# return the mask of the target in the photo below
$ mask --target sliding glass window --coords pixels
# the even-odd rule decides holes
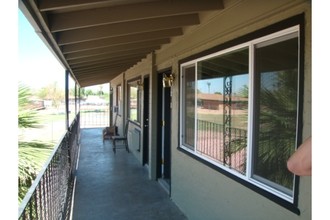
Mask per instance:
[[[295,149],[297,144],[298,128],[298,117],[300,113],[298,107],[299,93],[298,89],[299,69],[299,27],[295,26],[218,52],[181,64],[181,144],[181,148],[208,162],[221,168],[225,171],[276,195],[288,201],[293,201],[294,176],[287,170],[286,162]]]

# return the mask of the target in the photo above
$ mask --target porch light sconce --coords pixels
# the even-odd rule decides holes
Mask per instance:
[[[169,76],[165,75],[164,74],[163,81],[163,87],[165,88],[172,87],[175,77],[173,73],[172,72]]]
[[[139,81],[138,80],[137,85],[139,90],[142,90],[144,86],[143,82]]]

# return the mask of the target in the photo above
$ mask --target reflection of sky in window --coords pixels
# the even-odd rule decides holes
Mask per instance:
[[[262,89],[270,90],[270,91],[278,89],[279,85],[280,87],[278,80],[278,72],[262,72],[261,75],[260,79],[261,81],[261,85]]]
[[[198,90],[202,93],[211,93],[209,94],[219,93],[223,94],[223,80],[224,78],[220,77],[222,78],[212,78],[208,79],[198,80]],[[244,86],[248,86],[248,74],[243,74],[245,75],[239,75],[233,76],[232,81],[232,92],[235,93],[239,92],[243,87]]]

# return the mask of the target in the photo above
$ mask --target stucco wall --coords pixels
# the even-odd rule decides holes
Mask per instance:
[[[123,99],[125,95],[124,75],[125,74],[120,74],[110,82],[110,85],[112,89],[113,94],[113,98],[117,97],[117,93],[116,89],[118,85],[121,85],[122,89],[122,93],[121,95],[123,100]],[[118,107],[121,109],[121,112],[114,112],[113,119],[114,120],[115,117],[115,113],[116,115],[117,113],[116,126],[118,126],[118,132],[121,136],[123,134],[124,130],[124,109],[125,103],[122,101],[121,104],[121,106],[117,106]],[[117,105],[115,100],[113,101],[113,105],[112,107]],[[113,120],[113,123],[115,122]]]
[[[122,117],[119,117],[118,125],[120,126],[120,130],[122,131],[124,126],[124,121],[127,117],[127,94],[126,96],[127,88],[127,81],[138,78],[143,82],[146,75],[150,78],[149,93],[150,100],[148,106],[141,105],[141,114],[143,114],[144,108],[149,108],[150,115],[149,116],[149,120],[152,124],[151,123],[150,127],[156,127],[156,120],[152,120],[157,117],[157,108],[156,110],[157,94],[151,91],[156,90],[155,85],[153,78],[157,76],[154,67],[154,54],[149,54],[148,56],[120,75],[114,79],[110,83],[113,88],[114,93],[113,97],[116,98],[116,93],[115,89],[117,85],[122,84]],[[147,140],[149,147],[149,162],[148,171],[150,179],[156,179],[156,136],[158,136],[154,133],[158,130],[155,129],[149,129],[149,140]],[[141,118],[141,123],[139,124],[130,123],[129,130],[134,132],[134,128],[140,130],[140,143],[141,151],[137,151],[137,146],[129,146],[131,151],[134,155],[140,162],[142,165],[143,147],[143,129],[142,129],[144,125],[143,118]],[[143,104],[144,94],[142,94],[141,100]]]
[[[171,168],[172,173],[171,180],[171,198],[187,216],[191,220],[223,219],[227,220],[248,219],[254,220],[259,219],[277,219],[281,220],[288,219],[311,219],[311,177],[304,177],[300,178],[298,205],[301,215],[296,214],[237,182],[229,178],[178,150],[179,116],[179,61],[185,58],[213,47],[299,14],[305,13],[305,63],[303,129],[303,138],[307,138],[311,132],[311,2],[300,0],[279,0],[273,1],[251,0],[244,1],[238,0],[224,0],[225,9],[217,12],[206,12],[200,15],[201,25],[187,28],[184,36],[175,37],[172,42],[148,57],[146,61],[141,62],[126,72],[125,79],[143,74],[150,74],[150,119],[151,123],[149,141],[151,151],[149,156],[150,160],[149,176],[155,179],[156,155],[156,142],[155,138],[157,111],[156,102],[157,98],[156,87],[157,71],[171,67],[176,75],[176,79],[172,88],[172,122],[171,157],[172,161]]]
[[[209,219],[252,219],[311,219],[311,177],[301,177],[300,182],[298,208],[302,214],[298,215],[227,177],[176,149],[178,142],[179,115],[177,111],[179,107],[179,84],[177,80],[172,90],[173,94],[172,103],[173,107],[172,118],[172,169],[171,196],[173,200],[182,210],[190,220]],[[200,26],[191,28],[187,30],[190,34],[174,39],[174,43],[167,45],[161,50],[156,52],[156,63],[157,69],[172,67],[175,73],[179,75],[178,64],[179,60],[254,31],[298,14],[305,13],[306,22],[305,29],[305,71],[304,92],[303,135],[305,139],[311,132],[311,68],[310,25],[311,21],[310,14],[310,1],[286,1],[281,1],[235,1],[225,1],[225,11],[205,13],[200,19],[207,21]]]
[[[151,63],[152,59],[152,55],[148,55],[147,57],[135,65],[127,71],[125,73],[124,80],[125,78],[125,83],[130,80],[135,79],[139,79],[142,84],[143,80],[144,75],[150,75],[152,66]],[[132,141],[128,140],[130,144],[131,141],[130,147],[131,151],[140,162],[142,165],[142,151],[143,150],[138,151],[138,144],[142,150],[143,125],[143,119],[141,116],[141,120],[140,124],[132,123],[131,122],[129,128],[128,132],[131,134],[137,134],[136,130],[140,132],[140,140],[139,138],[140,143],[139,143],[135,140]],[[143,114],[143,109],[146,106],[141,105],[140,106],[140,112],[142,116]],[[143,100],[143,97],[141,97],[141,100]],[[124,110],[127,112],[127,109]],[[129,138],[131,137],[129,134]]]

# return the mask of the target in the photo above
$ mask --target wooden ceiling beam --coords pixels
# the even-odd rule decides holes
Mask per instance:
[[[87,86],[95,85],[100,84],[109,83],[111,79],[115,78],[117,75],[118,74],[122,73],[120,72],[116,72],[114,71],[105,75],[101,75],[95,74],[94,76],[90,77],[82,77],[80,80],[82,87]],[[97,84],[94,84],[95,83]]]
[[[146,33],[141,33],[130,35],[115,37],[107,38],[98,40],[90,41],[79,43],[66,45],[62,46],[62,52],[65,54],[73,52],[77,52],[91,49],[95,48],[99,48],[106,47],[110,45],[115,45],[126,44],[136,42],[145,42],[151,40],[169,38],[169,37],[178,36],[183,34],[182,29],[178,28],[174,28],[176,29],[159,30],[161,31],[154,31]]]
[[[87,63],[92,61],[107,60],[107,61],[111,60],[120,59],[124,60],[130,57],[139,56],[145,56],[153,51],[153,48],[147,48],[144,50],[139,50],[141,49],[129,51],[125,51],[118,53],[119,52],[104,54],[91,57],[86,57],[72,60],[68,61],[68,64],[71,65],[83,63]]]
[[[219,0],[204,0],[202,1],[162,1],[132,4],[128,4],[84,10],[65,13],[60,13],[50,14],[49,19],[51,23],[51,31],[56,32],[96,26],[99,25],[111,24],[144,19],[155,18],[178,15],[195,13],[200,11],[211,10],[216,10],[223,9],[223,2]]]
[[[122,67],[118,67],[114,68],[111,68],[99,70],[89,72],[89,74],[75,74],[78,78],[83,80],[84,79],[90,79],[98,77],[103,77],[111,75],[115,73],[120,73],[126,70],[126,68]]]
[[[92,71],[93,72],[98,71],[111,68],[123,67],[124,69],[124,66],[120,65],[104,65],[106,66],[101,66],[85,68],[77,70],[73,70],[74,73],[75,71],[75,74],[80,76],[85,74],[86,75],[90,75]],[[125,67],[126,69],[126,66]]]
[[[103,3],[109,2],[109,0],[93,0],[95,1],[87,0],[55,0],[57,1],[51,0],[39,0],[39,7],[40,11],[44,12],[56,10],[75,8],[77,9],[82,8],[94,6],[94,7],[99,5]]]
[[[134,57],[133,57],[126,59],[128,60],[114,60],[110,62],[108,61],[98,61],[85,63],[72,65],[71,68],[74,71],[78,71],[82,70],[95,68],[95,66],[108,66],[121,65],[125,65],[125,63],[131,63],[135,62],[135,63],[142,59],[144,57],[138,56]]]
[[[95,56],[106,55],[113,54],[117,54],[115,55],[120,56],[130,54],[141,54],[146,51],[148,51],[148,52],[156,50],[160,48],[160,46],[156,45],[155,46],[151,46],[146,48],[139,47],[141,48],[132,48],[134,49],[127,48],[123,48],[120,50],[103,50],[93,54],[94,53],[79,52],[79,54],[69,54],[65,56],[67,60],[68,61],[77,59],[86,58],[90,57],[91,58]]]
[[[132,65],[128,67],[118,66],[111,67],[105,68],[93,69],[87,72],[76,72],[75,75],[80,78],[93,78],[93,76],[98,75],[98,76],[102,75],[106,75],[110,74],[114,72],[123,72],[132,66],[134,65]]]
[[[128,58],[126,61],[121,59],[113,60],[110,61],[108,60],[95,61],[83,63],[77,64],[73,64],[71,67],[71,69],[76,70],[82,69],[99,65],[101,66],[102,65],[125,65],[125,61],[126,62],[134,61],[137,62],[143,58],[142,56],[136,56],[134,57]]]
[[[143,49],[132,49],[133,43],[142,42],[148,47],[148,40],[163,39],[169,39],[173,36],[183,35],[183,27],[200,24],[199,13],[203,11],[223,9],[223,0],[184,1],[140,0],[27,0],[19,2],[26,5],[26,12],[34,22],[35,29],[44,40],[47,45],[66,68],[72,70],[72,75],[82,87],[101,83],[108,82],[119,74],[133,66],[152,52],[155,48],[145,48],[136,43],[134,48],[138,48],[142,47]],[[171,30],[176,30],[175,34],[169,33]],[[165,43],[160,43],[156,46],[160,46]],[[119,51],[113,51],[116,47]],[[169,34],[164,34],[167,30]],[[85,53],[89,50],[89,54]],[[69,59],[65,58],[69,55]]]
[[[95,55],[100,54],[108,53],[110,52],[115,53],[113,52],[132,50],[144,48],[149,47],[147,48],[161,45],[166,44],[170,42],[170,39],[166,38],[162,39],[150,40],[149,41],[141,42],[136,42],[124,44],[114,45],[110,45],[99,48],[91,48],[87,50],[74,52],[68,53],[64,53],[62,54],[77,56],[83,56],[87,54]]]
[[[84,62],[78,61],[80,62],[75,62],[71,64],[70,63],[71,68],[76,67],[92,65],[106,63],[111,63],[121,61],[125,62],[124,61],[126,60],[138,58],[142,58],[146,55],[142,54],[136,54],[138,55],[124,56],[117,58],[110,58],[112,59],[107,58],[101,59],[93,59],[87,60]]]
[[[136,49],[140,49],[144,50],[144,48],[152,48],[152,50],[160,49],[160,45],[165,44],[170,42],[169,39],[164,39],[162,40],[158,40],[150,41],[147,43],[141,42],[143,43],[135,43],[124,45],[109,46],[109,47],[100,48],[83,51],[67,54],[65,56],[67,60],[77,59],[79,58],[95,56],[103,54],[113,53],[125,51],[131,51]]]
[[[114,78],[117,76],[114,73],[113,75],[106,77],[101,78],[97,78],[97,77],[93,79],[81,80],[79,81],[82,88],[91,86],[103,84],[108,83]],[[120,74],[120,73],[121,72],[117,73]]]
[[[98,76],[103,75],[108,75],[111,71],[120,69],[121,71],[125,71],[126,69],[126,67],[122,67],[114,66],[115,67],[111,67],[105,68],[107,67],[102,68],[92,69],[88,71],[84,72],[77,72],[74,74],[80,78],[93,78],[93,76],[98,75]]]
[[[121,5],[124,3],[128,4],[128,1],[131,5],[133,3],[144,2],[157,1],[155,0],[130,0],[126,1],[122,0],[39,0],[38,2],[40,11],[44,12],[55,11],[69,11],[82,10],[90,8],[106,7],[110,6]]]
[[[171,29],[184,26],[195,25],[199,24],[199,18],[198,14],[190,14],[188,15],[181,15],[170,17],[165,17],[153,19],[149,19],[120,23],[100,26],[68,31],[62,32],[57,33],[57,39],[58,45],[62,46],[68,44],[83,42],[99,39],[112,37],[117,36],[123,36],[127,35],[147,32],[159,30]]]

